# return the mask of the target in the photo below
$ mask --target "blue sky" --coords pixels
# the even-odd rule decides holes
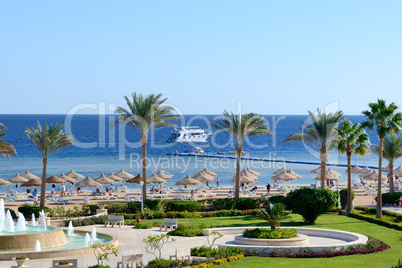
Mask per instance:
[[[306,114],[306,110],[314,110],[339,100],[339,107],[347,114],[358,114],[379,97],[401,105],[402,65],[401,47],[402,1],[215,1],[0,1],[0,91],[0,114],[27,113],[66,113],[71,109],[101,102],[114,105],[124,105],[123,96],[136,91],[144,94],[161,93],[185,114],[220,114],[223,110],[236,111],[238,101],[242,102],[243,111],[265,114]]]

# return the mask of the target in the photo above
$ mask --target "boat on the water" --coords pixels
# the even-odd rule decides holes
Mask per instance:
[[[185,127],[180,127],[179,129],[175,128],[173,132],[172,130],[171,136],[167,139],[167,142],[175,142],[179,143],[184,142],[207,142],[208,137],[213,134],[211,133],[213,132],[208,132],[204,130],[197,126],[189,126]]]

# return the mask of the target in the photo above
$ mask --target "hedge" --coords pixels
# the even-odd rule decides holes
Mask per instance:
[[[202,207],[202,203],[195,201],[165,201],[167,202],[163,202],[164,207],[164,211],[168,212],[171,211],[176,211],[180,212],[189,211],[187,212],[201,211]]]
[[[402,214],[396,212],[384,210],[383,209],[382,214],[387,216],[394,217],[397,221],[402,222]],[[374,215],[376,214],[376,208],[371,208],[359,206],[356,206],[354,209],[361,211],[365,211],[367,213]]]
[[[383,204],[394,205],[392,204],[398,205],[399,203],[399,198],[402,197],[402,192],[396,192],[392,194],[390,193],[386,193],[382,194],[382,200]]]
[[[18,212],[21,212],[24,216],[25,218],[30,219],[32,218],[32,213],[34,213],[35,217],[38,218],[39,216],[39,212],[43,210],[45,211],[43,212],[49,212],[50,210],[51,209],[47,207],[43,208],[36,206],[22,206],[18,208]]]

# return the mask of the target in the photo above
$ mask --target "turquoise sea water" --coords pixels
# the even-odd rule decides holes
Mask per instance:
[[[102,173],[117,172],[122,168],[126,171],[135,175],[141,172],[141,147],[138,133],[131,128],[111,128],[110,123],[117,118],[113,115],[100,116],[94,115],[75,115],[71,118],[61,115],[0,115],[0,121],[8,127],[6,141],[14,145],[19,155],[8,161],[5,157],[0,158],[0,178],[6,179],[18,173],[24,173],[26,169],[40,177],[42,172],[42,157],[24,133],[27,126],[36,126],[36,121],[49,123],[64,122],[66,126],[65,130],[73,135],[75,140],[75,145],[62,150],[49,158],[47,175],[58,175],[62,172],[67,173],[70,169],[94,179]],[[172,185],[189,174],[190,176],[206,167],[217,174],[221,181],[221,185],[231,185],[229,181],[235,172],[235,160],[189,156],[169,156],[165,154],[174,151],[183,152],[187,149],[197,146],[202,148],[206,154],[213,155],[222,150],[227,154],[235,149],[235,142],[224,133],[217,132],[210,128],[207,122],[217,117],[216,115],[185,115],[177,124],[199,126],[204,129],[208,129],[214,132],[207,143],[195,144],[171,144],[165,142],[174,128],[170,127],[157,130],[149,134],[148,153],[149,175],[161,169],[173,174],[173,179],[168,181],[166,185]],[[299,132],[300,123],[308,118],[307,116],[277,115],[266,115],[267,122],[274,135],[253,137],[245,142],[244,151],[249,152],[251,157],[280,160],[288,160],[314,162],[319,162],[317,153],[303,143],[282,143],[289,134]],[[273,172],[283,166],[284,162],[272,162],[243,160],[242,165],[257,171],[261,174],[259,184],[264,185],[271,176]],[[314,183],[314,176],[308,172],[318,167],[317,165],[294,164],[286,163],[286,167],[290,168],[303,176],[296,184],[309,184]],[[376,155],[371,155],[363,158],[353,156],[352,163],[362,165],[377,166],[378,159]],[[330,153],[329,163],[338,164],[346,164],[346,157],[335,152]],[[364,116],[347,116],[353,122],[364,122]],[[378,143],[375,133],[369,132],[372,144]],[[345,167],[330,167],[341,173],[345,174]],[[0,192],[16,186],[0,186]],[[128,188],[138,188],[136,184],[132,185],[128,184]],[[345,175],[340,180],[346,181]],[[402,164],[399,160],[395,166]]]

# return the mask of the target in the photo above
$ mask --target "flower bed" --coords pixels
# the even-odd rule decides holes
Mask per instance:
[[[252,229],[248,229],[243,232],[243,236],[245,237],[261,239],[287,239],[291,238],[296,237],[298,233],[296,229],[278,229],[274,230],[263,228],[256,228]]]

